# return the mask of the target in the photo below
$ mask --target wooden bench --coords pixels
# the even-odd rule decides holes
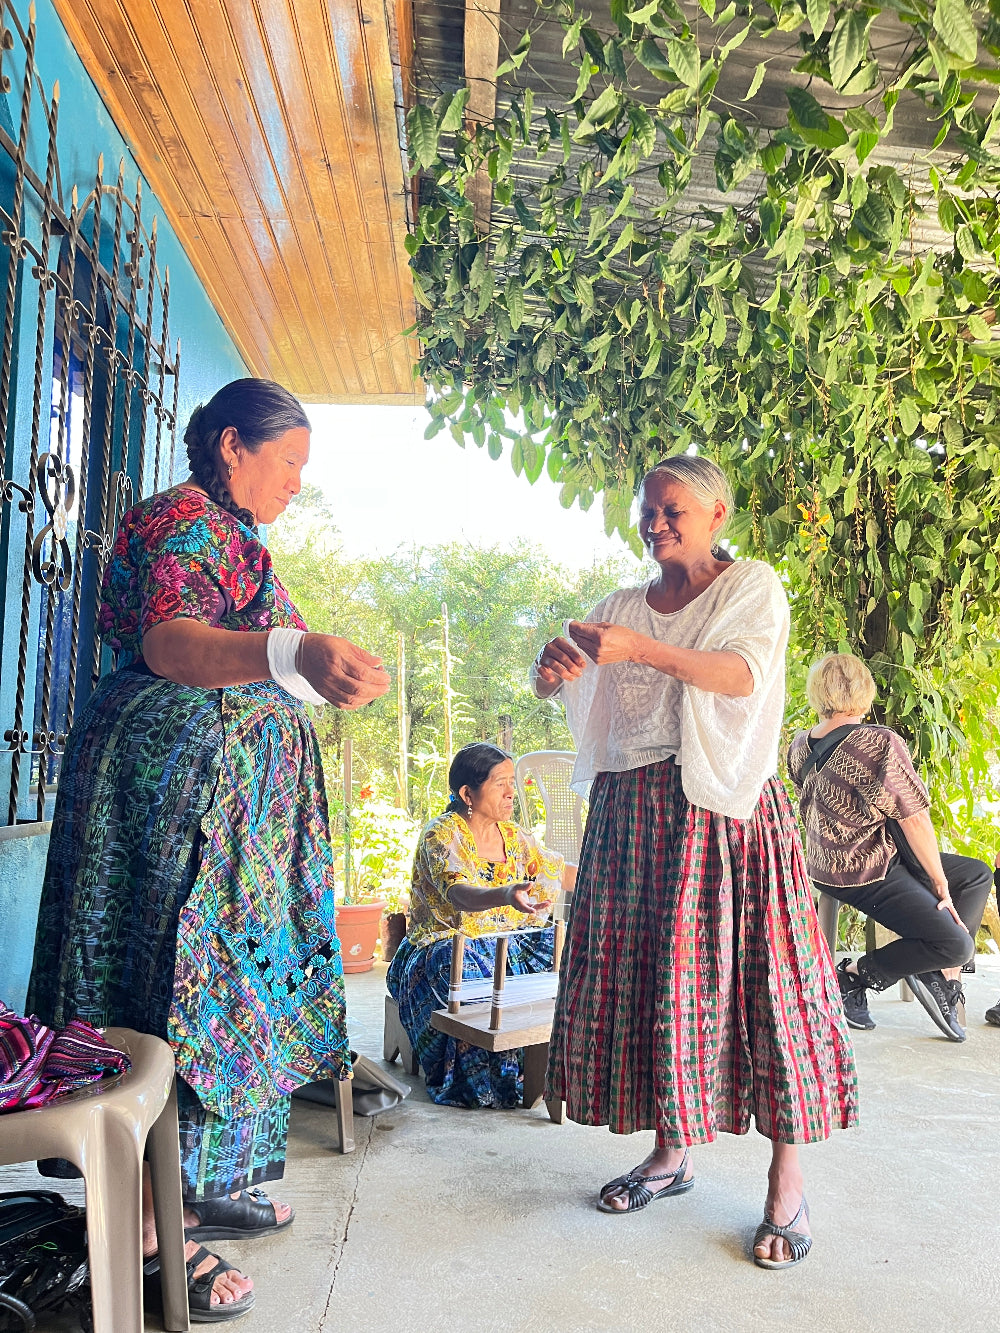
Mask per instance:
[[[523,1048],[523,1107],[532,1108],[542,1101],[565,926],[560,919],[554,923],[555,937],[552,971],[507,977],[508,934],[497,935],[493,974],[489,979],[463,980],[463,968],[466,937],[458,933],[453,939],[448,1006],[433,1013],[430,1022],[436,1030],[490,1052]],[[566,1108],[560,1099],[544,1101],[551,1121],[564,1124]]]

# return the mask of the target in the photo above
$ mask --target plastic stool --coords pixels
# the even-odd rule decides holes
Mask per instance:
[[[173,1053],[163,1040],[127,1029],[111,1028],[103,1034],[108,1043],[129,1054],[133,1068],[126,1074],[69,1095],[46,1106],[18,1111],[0,1117],[0,1165],[61,1156],[81,1169],[86,1186],[86,1216],[94,1333],[143,1333],[141,1214],[142,1169],[144,1150],[149,1165],[160,1254],[164,1328],[172,1333],[187,1333],[189,1322],[176,1094]]]

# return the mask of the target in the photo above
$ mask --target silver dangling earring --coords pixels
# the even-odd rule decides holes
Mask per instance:
[[[228,466],[228,479],[231,481],[233,477],[235,469],[234,464],[230,463]]]

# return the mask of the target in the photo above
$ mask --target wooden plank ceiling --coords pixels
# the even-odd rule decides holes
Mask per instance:
[[[309,402],[423,402],[411,374],[417,345],[400,334],[416,319],[405,251],[406,187],[401,150],[400,104],[409,78],[413,34],[407,23],[408,0],[385,0],[55,0],[57,11],[113,118],[127,141],[252,373],[276,379]]]

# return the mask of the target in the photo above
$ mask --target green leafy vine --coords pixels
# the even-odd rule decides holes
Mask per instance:
[[[421,180],[419,217],[407,243],[420,315],[420,372],[430,390],[432,425],[500,454],[509,440],[514,468],[535,480],[546,467],[566,505],[602,498],[606,527],[634,540],[629,509],[637,480],[656,457],[694,447],[713,455],[735,479],[740,515],[730,536],[740,549],[769,558],[788,573],[799,643],[811,650],[840,645],[863,652],[881,682],[887,719],[908,733],[926,764],[952,779],[954,754],[978,736],[963,772],[967,796],[993,749],[982,722],[996,694],[989,640],[997,631],[1000,504],[996,313],[1000,301],[999,0],[833,4],[826,0],[738,3],[613,0],[598,20],[569,0],[542,4],[501,67],[500,110],[492,124],[469,121],[467,87],[413,108],[409,143]],[[556,92],[532,72],[533,42],[560,26],[569,82]],[[473,198],[487,177],[493,200],[490,229],[479,229]],[[764,54],[747,80],[744,43]],[[896,122],[905,114],[911,138],[902,141]],[[926,141],[912,147],[914,123]]]

